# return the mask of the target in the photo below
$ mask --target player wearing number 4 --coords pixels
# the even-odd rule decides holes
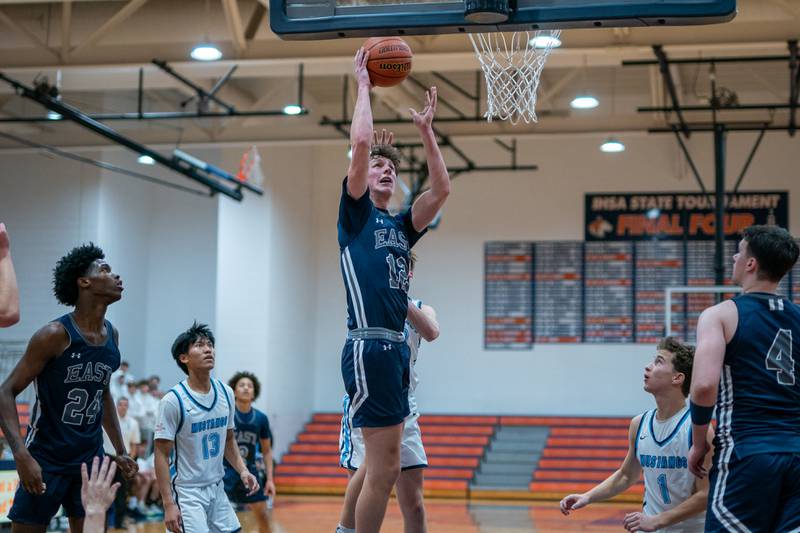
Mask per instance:
[[[210,376],[215,364],[214,335],[206,325],[194,323],[189,329],[178,336],[172,346],[172,355],[178,365],[189,377],[174,387],[161,399],[155,431],[155,472],[165,511],[165,524],[168,530],[177,533],[226,533],[240,531],[241,526],[224,490],[223,456],[238,474],[249,495],[255,494],[259,487],[258,481],[248,470],[240,454],[234,435],[235,405],[231,388]]]
[[[688,470],[688,453],[692,436],[686,399],[690,387],[694,349],[668,336],[659,343],[654,360],[644,370],[644,389],[655,397],[657,408],[633,418],[628,429],[629,449],[621,467],[603,482],[584,494],[571,494],[560,502],[561,512],[566,515],[591,503],[607,500],[621,493],[639,481],[640,475],[644,473],[645,492],[642,512],[631,513],[625,516],[623,526],[629,531],[683,533],[698,533],[703,531],[708,488],[707,481],[695,479]],[[704,438],[709,439],[713,436],[708,428],[704,428]],[[703,457],[708,465],[711,460],[711,450]]]
[[[716,452],[711,472],[706,531],[763,532],[787,532],[800,530],[800,385],[793,356],[800,347],[800,308],[777,294],[779,282],[792,269],[798,258],[798,246],[786,230],[773,226],[752,226],[745,229],[734,258],[732,281],[742,287],[744,294],[706,309],[700,316],[697,327],[697,347],[691,391],[692,400],[691,413],[695,437],[689,457],[689,467],[695,475],[704,478],[707,471],[699,458],[706,454],[707,443],[695,436],[708,426],[716,402],[717,431]]]
[[[137,471],[136,462],[127,455],[109,386],[111,375],[120,365],[119,337],[117,331],[105,317],[108,306],[121,299],[123,289],[121,280],[105,260],[103,250],[91,244],[75,248],[59,260],[54,270],[54,293],[60,303],[74,307],[74,311],[44,326],[33,335],[22,358],[0,388],[0,425],[14,455],[20,481],[9,516],[14,532],[43,533],[60,506],[64,507],[72,531],[82,532],[85,512],[81,502],[81,466],[103,454],[102,428],[106,430],[116,452],[115,460],[126,478],[131,479]],[[36,398],[25,442],[21,439],[15,397],[34,381]]]
[[[404,339],[403,330],[408,308],[408,270],[409,252],[435,217],[449,195],[450,179],[432,127],[437,101],[436,87],[432,87],[426,94],[426,104],[422,112],[411,111],[412,119],[420,134],[424,147],[431,187],[419,196],[411,208],[397,215],[389,214],[388,206],[396,185],[399,153],[392,145],[392,135],[385,132],[373,139],[373,124],[370,97],[371,84],[367,70],[368,52],[362,48],[356,53],[354,66],[358,89],[351,127],[352,160],[342,187],[338,223],[341,268],[347,294],[348,338],[342,351],[341,364],[345,388],[351,400],[350,415],[352,426],[362,428],[368,467],[364,484],[356,505],[356,530],[360,533],[377,533],[380,528],[390,493],[400,473],[400,445],[404,418],[408,415],[409,351]]]

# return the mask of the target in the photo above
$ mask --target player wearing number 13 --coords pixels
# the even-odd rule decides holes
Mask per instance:
[[[178,365],[189,377],[171,389],[160,401],[154,438],[155,444],[154,462],[157,481],[164,505],[166,529],[176,533],[228,533],[242,530],[240,524],[224,490],[223,456],[239,475],[250,496],[259,489],[258,481],[248,470],[240,454],[234,435],[234,419],[235,405],[231,388],[210,376],[215,364],[214,336],[206,325],[194,323],[189,329],[178,336],[172,346],[172,355]]]
[[[392,145],[392,134],[385,132],[374,135],[370,96],[371,83],[366,67],[370,54],[363,48],[357,52],[354,65],[358,91],[351,127],[352,160],[342,186],[338,222],[338,240],[341,252],[341,268],[347,294],[348,336],[342,354],[341,365],[344,384],[351,401],[350,415],[352,426],[363,428],[368,471],[363,489],[356,505],[356,529],[361,533],[373,533],[380,529],[390,492],[400,472],[399,450],[404,418],[408,415],[409,353],[403,333],[408,307],[409,252],[435,217],[449,195],[450,179],[432,127],[437,101],[435,86],[426,93],[426,104],[422,112],[409,111],[421,137],[427,163],[430,188],[419,196],[410,208],[397,215],[387,212],[396,183],[400,154]]]
[[[711,472],[706,531],[763,532],[781,532],[796,531],[800,528],[800,376],[796,375],[794,355],[800,352],[800,308],[777,293],[779,283],[797,261],[800,250],[791,235],[784,229],[773,226],[752,226],[745,229],[734,258],[732,281],[743,288],[744,294],[706,309],[700,316],[697,327],[697,347],[691,391],[694,442],[689,456],[689,469],[701,478],[707,473],[697,459],[705,453],[707,443],[698,437],[710,421],[715,403],[717,422],[716,451]]]
[[[127,455],[109,386],[111,374],[121,365],[117,331],[105,317],[107,307],[121,298],[123,289],[121,280],[105,260],[103,251],[92,244],[73,248],[54,268],[54,293],[60,303],[74,307],[74,311],[44,326],[33,335],[22,358],[0,388],[0,425],[14,455],[20,481],[9,516],[14,531],[43,532],[61,505],[70,519],[70,530],[82,532],[84,511],[81,501],[81,465],[103,454],[102,428],[106,430],[116,452],[115,460],[125,476],[131,479],[136,471],[136,462]],[[36,392],[36,399],[24,445],[21,438],[15,399],[32,381]]]

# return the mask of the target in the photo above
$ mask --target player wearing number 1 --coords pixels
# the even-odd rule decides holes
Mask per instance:
[[[224,490],[223,456],[238,474],[249,495],[255,494],[259,487],[258,481],[248,470],[240,454],[234,435],[234,395],[230,387],[210,376],[215,364],[214,335],[206,325],[195,323],[175,339],[171,351],[176,363],[188,377],[170,390],[160,401],[155,433],[155,447],[154,460],[156,476],[165,511],[165,523],[167,530],[176,533],[229,533],[242,530],[240,524]]]
[[[562,513],[566,515],[591,503],[607,500],[621,493],[639,481],[640,475],[644,474],[645,491],[642,512],[629,513],[623,520],[623,527],[630,532],[697,533],[703,532],[708,486],[707,481],[695,479],[688,470],[687,457],[691,440],[691,427],[686,399],[689,389],[694,351],[693,347],[685,345],[668,336],[659,343],[654,359],[644,370],[644,389],[654,396],[657,408],[632,418],[628,431],[629,449],[621,467],[604,481],[584,494],[571,494],[562,500],[560,506]],[[704,459],[710,464],[711,456],[710,450]]]
[[[449,195],[450,179],[432,127],[437,101],[436,87],[432,87],[426,94],[426,105],[422,112],[411,111],[412,119],[420,134],[427,161],[430,189],[421,194],[412,207],[397,215],[389,214],[388,207],[396,184],[399,153],[392,145],[392,135],[385,132],[373,138],[373,125],[370,97],[371,84],[366,67],[369,55],[363,48],[357,52],[354,65],[358,91],[351,127],[352,160],[342,187],[338,223],[341,268],[347,294],[348,338],[342,351],[341,366],[345,388],[351,400],[350,415],[352,426],[362,428],[366,455],[366,477],[356,505],[356,528],[359,533],[379,532],[390,493],[400,473],[400,444],[404,418],[408,415],[409,353],[403,333],[408,307],[408,286],[409,252],[435,217]]]
[[[694,440],[689,459],[689,467],[696,476],[704,477],[706,472],[698,458],[705,454],[707,443],[696,436],[709,425],[715,403],[717,422],[716,452],[711,472],[706,531],[763,532],[787,532],[800,530],[800,380],[796,374],[794,356],[800,347],[800,307],[777,294],[779,282],[795,265],[800,249],[788,231],[774,226],[752,226],[745,229],[734,258],[732,281],[742,287],[744,293],[707,309],[701,314],[697,327],[697,347],[691,391]]]
[[[111,374],[121,365],[117,331],[105,317],[107,307],[120,299],[123,291],[121,280],[105,260],[103,251],[92,243],[75,248],[59,260],[54,270],[54,293],[59,303],[75,307],[73,311],[44,326],[33,335],[22,358],[0,388],[0,425],[14,455],[20,481],[9,516],[14,532],[43,532],[61,505],[70,519],[70,530],[82,532],[84,511],[81,501],[81,465],[103,454],[102,428],[106,430],[117,454],[115,460],[125,476],[131,479],[137,470],[136,462],[127,455],[109,386]],[[36,398],[25,442],[21,438],[15,399],[32,381],[35,387]]]

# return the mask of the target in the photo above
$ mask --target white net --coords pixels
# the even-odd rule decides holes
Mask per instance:
[[[538,87],[542,70],[554,45],[559,42],[560,30],[514,32],[508,37],[503,33],[483,33],[468,34],[485,75],[487,94],[487,110],[484,116],[490,122],[495,118],[517,124],[520,120],[526,123],[537,122],[537,116],[535,111]]]

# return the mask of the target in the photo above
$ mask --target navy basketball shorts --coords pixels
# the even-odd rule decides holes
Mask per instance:
[[[737,458],[735,451],[727,461],[716,460],[711,472],[705,532],[783,533],[800,529],[800,454],[784,453],[766,453]]]
[[[224,478],[224,489],[231,502],[239,504],[247,504],[261,502],[267,500],[264,490],[265,477],[258,471],[256,467],[248,465],[248,470],[258,479],[259,485],[258,491],[250,496],[246,495],[248,491],[242,482],[240,476],[234,469],[226,467]]]
[[[13,504],[8,516],[11,521],[18,524],[37,525],[48,525],[63,504],[66,516],[74,518],[80,518],[86,516],[81,501],[81,489],[82,479],[79,472],[66,474],[46,472],[42,472],[42,477],[46,487],[45,493],[41,495],[29,494],[20,484],[15,494]]]
[[[343,379],[346,391],[350,398],[350,416],[353,427],[385,427],[401,424],[409,413],[408,395],[409,381],[409,347],[404,341],[394,342],[385,340],[361,339],[348,339],[342,351],[341,366]]]

